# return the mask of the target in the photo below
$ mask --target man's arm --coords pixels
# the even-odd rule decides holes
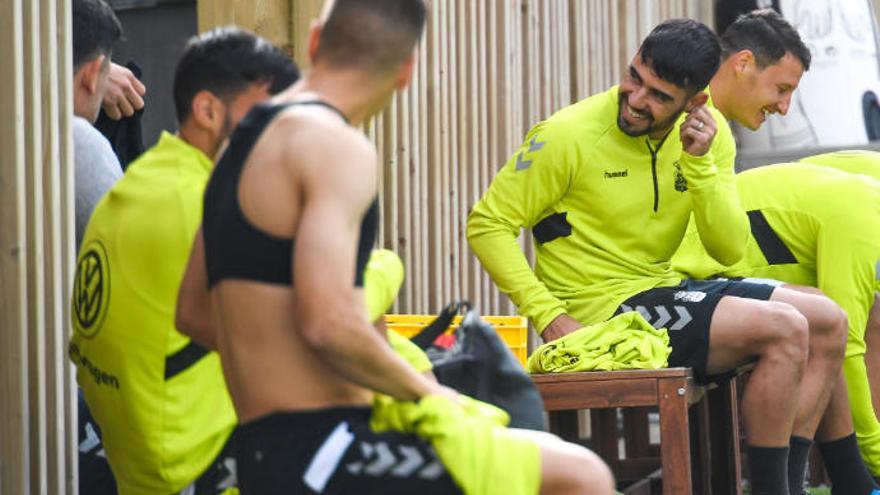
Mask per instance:
[[[750,232],[748,219],[740,204],[734,180],[735,143],[729,126],[723,116],[716,110],[711,111],[703,105],[689,114],[681,127],[681,138],[684,149],[680,161],[683,173],[687,181],[693,207],[693,218],[701,240],[708,254],[722,265],[731,266],[742,258]],[[705,124],[698,130],[695,124],[698,119]]]
[[[191,253],[179,291],[175,320],[177,330],[186,335],[199,344],[209,349],[216,349],[216,328],[214,324],[206,269],[203,236],[200,228],[194,240]]]
[[[375,153],[365,138],[355,131],[346,129],[349,135],[340,138],[338,129],[316,133],[310,137],[308,151],[300,147],[294,174],[300,177],[302,203],[294,250],[293,272],[295,303],[303,338],[318,354],[343,377],[362,386],[402,400],[416,400],[430,393],[448,393],[421,375],[391,350],[386,339],[373,328],[367,314],[363,292],[354,287],[357,247],[362,219],[376,193],[376,177]]]
[[[850,356],[864,353],[866,349],[864,335],[870,309],[873,303],[877,277],[877,268],[880,255],[880,212],[874,195],[862,195],[863,187],[851,187],[847,199],[854,206],[832,221],[828,221],[821,226],[817,241],[817,287],[843,308],[847,315],[849,330],[846,355]]]
[[[542,334],[555,320],[566,325],[558,330],[567,333],[583,325],[565,317],[566,305],[551,293],[533,272],[517,240],[521,228],[532,226],[562,198],[569,186],[573,175],[573,165],[567,156],[562,137],[558,142],[544,132],[545,123],[540,123],[529,132],[524,143],[497,175],[488,189],[469,215],[467,225],[467,235],[470,246],[499,289],[510,297],[522,315],[527,316]],[[549,336],[557,336],[554,329]]]

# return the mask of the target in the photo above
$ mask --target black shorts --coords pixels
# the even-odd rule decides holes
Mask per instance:
[[[84,399],[81,388],[78,392],[79,448],[79,493],[91,495],[115,495],[119,492],[104,450],[100,428],[92,416]],[[237,478],[235,460],[233,456],[234,434],[227,440],[218,456],[198,478],[175,495],[221,495],[226,489],[237,486]]]
[[[770,284],[724,279],[703,281],[687,280],[676,286],[651,289],[632,296],[619,306],[614,315],[630,311],[637,311],[656,328],[667,328],[672,349],[669,359],[669,367],[692,367],[698,382],[705,383],[710,381],[721,382],[731,378],[732,374],[707,376],[706,371],[709,346],[709,330],[712,318],[719,301],[724,295],[751,299],[768,300],[776,287]]]
[[[412,494],[425,495],[462,493],[438,459],[429,443],[415,436],[396,432],[375,433],[369,427],[371,408],[334,408],[307,412],[275,413],[239,426],[236,436],[238,472],[242,495],[299,494]]]

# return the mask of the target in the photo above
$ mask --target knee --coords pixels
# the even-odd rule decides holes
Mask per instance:
[[[792,306],[786,303],[776,302],[769,302],[760,315],[764,322],[763,343],[763,353],[766,358],[782,361],[803,370],[806,365],[809,353],[809,324],[805,316]]]
[[[572,482],[577,488],[570,493],[580,493],[594,495],[613,495],[615,492],[615,481],[609,467],[598,455],[587,449],[582,449],[580,453],[581,460],[575,465],[579,468],[572,469],[571,473],[573,477]]]
[[[848,333],[848,318],[842,308],[836,303],[826,297],[816,297],[816,301],[812,305],[814,321],[810,321],[811,341],[811,353],[821,353],[828,356],[840,359],[844,356]]]

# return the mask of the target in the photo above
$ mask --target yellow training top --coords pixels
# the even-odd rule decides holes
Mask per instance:
[[[629,137],[617,127],[619,92],[615,87],[563,109],[531,129],[523,145],[500,171],[469,216],[467,234],[471,246],[496,284],[542,332],[557,315],[568,313],[585,325],[607,320],[623,300],[643,290],[680,283],[680,278],[671,270],[670,259],[680,244],[692,212],[697,219],[704,242],[716,258],[730,265],[740,259],[748,234],[748,221],[739,204],[733,183],[735,143],[725,117],[709,106],[719,128],[709,152],[699,157],[683,153],[679,130],[684,115],[662,142],[653,142],[647,136]],[[537,259],[533,273],[516,239],[522,227],[532,229]]]
[[[163,133],[158,144],[139,157],[96,207],[85,234],[79,256],[72,305],[74,331],[68,351],[77,369],[77,378],[91,410],[101,428],[106,452],[121,495],[176,493],[201,475],[222,449],[237,421],[216,353],[206,351],[176,330],[174,321],[178,290],[201,217],[203,192],[213,164],[202,152],[169,133]]]

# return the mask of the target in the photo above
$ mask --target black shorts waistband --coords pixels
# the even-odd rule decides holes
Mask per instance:
[[[247,436],[268,430],[276,431],[280,428],[287,432],[308,431],[314,431],[324,425],[335,425],[341,421],[351,419],[369,421],[373,409],[367,405],[357,407],[338,407],[297,411],[276,411],[239,425],[237,431],[238,436]]]

